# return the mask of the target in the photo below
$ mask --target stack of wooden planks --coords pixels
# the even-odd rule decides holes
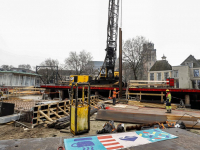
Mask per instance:
[[[138,101],[133,101],[129,100],[128,103],[128,105],[132,105],[141,107],[145,107],[160,108],[164,108],[167,106],[165,104],[161,104],[149,103],[145,103]],[[172,108],[173,109],[177,109],[177,105],[173,104],[171,104]]]
[[[23,88],[14,88],[9,90],[9,96],[13,96],[20,95],[20,96],[25,95],[40,95],[41,93],[41,91],[45,91],[45,88],[39,88],[29,87],[25,87]]]
[[[171,114],[172,115],[167,115],[167,120],[169,121],[173,121],[179,123],[183,122],[186,126],[188,128],[193,128],[200,129],[200,121],[199,123],[200,118],[194,117],[195,116],[190,116],[186,115],[182,117]]]
[[[159,87],[157,86],[161,87],[165,87],[169,85],[167,83],[170,81],[156,81],[142,80],[129,80],[127,83],[129,87],[129,88],[140,87],[146,87],[150,86]]]

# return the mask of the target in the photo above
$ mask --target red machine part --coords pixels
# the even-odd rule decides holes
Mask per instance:
[[[174,87],[174,78],[167,78],[166,81],[170,81],[166,83],[171,87]]]

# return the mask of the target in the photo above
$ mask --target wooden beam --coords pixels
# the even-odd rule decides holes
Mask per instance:
[[[63,118],[61,117],[55,112],[51,109],[50,110],[51,112],[55,114],[58,118]]]
[[[133,83],[132,82],[129,86],[131,89],[131,87],[140,86],[148,86],[146,85],[155,86],[169,86],[166,84],[156,84],[158,83],[147,84]]]
[[[143,80],[129,80],[129,83],[136,82],[134,83],[143,82],[157,82],[164,83],[168,83],[170,81],[157,81]]]
[[[145,103],[137,101],[129,101],[128,103],[129,105],[133,105],[141,107],[152,107],[161,108],[165,108],[165,104],[161,104],[149,103]],[[171,104],[172,109],[176,109],[178,107],[174,104]]]
[[[141,93],[127,93],[130,95],[143,95],[156,96],[164,96],[166,94],[157,94],[147,93],[143,93],[139,92]]]
[[[39,113],[43,115],[48,121],[53,121],[51,118],[46,115],[43,111],[39,110]]]
[[[57,106],[64,114],[69,116],[69,114],[63,110],[60,106]]]

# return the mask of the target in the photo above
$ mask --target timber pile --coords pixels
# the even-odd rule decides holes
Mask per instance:
[[[10,89],[9,92],[10,93],[9,96],[18,95],[40,95],[41,93],[41,91],[45,91],[45,89],[43,88],[38,88],[30,87],[26,87],[24,88],[18,88]]]
[[[165,87],[169,85],[167,83],[170,81],[156,81],[142,80],[129,80],[127,84],[128,84],[129,88],[144,87],[152,86],[156,87],[160,86],[158,87]]]
[[[177,121],[179,122],[177,123],[183,122],[186,126],[188,128],[193,128],[200,129],[200,121],[199,123],[200,117],[198,118],[199,117],[190,116],[186,116],[186,115],[182,117],[173,115],[172,114],[167,116],[167,120],[172,121],[178,122]],[[180,122],[179,120],[180,118]]]
[[[128,104],[128,105],[132,105],[141,107],[145,107],[160,108],[164,108],[167,106],[165,104],[161,104],[149,103],[145,103],[137,101],[130,101],[129,99]],[[172,109],[177,109],[177,105],[173,104],[171,104]]]

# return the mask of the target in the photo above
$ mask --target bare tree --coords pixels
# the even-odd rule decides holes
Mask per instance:
[[[14,67],[12,65],[8,66],[10,65],[2,65],[1,68],[6,71],[10,70],[10,69]]]
[[[132,70],[127,62],[123,62],[122,65],[123,70],[122,71],[123,82],[127,83],[129,80],[134,79],[133,75],[132,77],[133,74],[133,70]]]
[[[86,52],[84,49],[83,51],[81,51],[79,55],[80,67],[80,74],[85,73],[87,73],[87,68],[88,70],[87,66],[88,62],[92,60],[92,56],[91,56],[90,52]]]
[[[79,75],[80,66],[79,57],[76,52],[70,52],[69,55],[69,57],[65,59],[65,64],[67,69],[71,70],[75,70],[77,75],[78,73]]]
[[[21,64],[17,66],[19,67],[17,68],[22,68],[31,70],[31,68],[30,64]]]
[[[147,51],[143,48],[144,44],[148,43],[146,39],[144,37],[140,36],[133,38],[128,40],[123,43],[123,52],[122,50],[123,56],[123,61],[126,63],[127,67],[131,69],[133,73],[133,76],[135,80],[140,79],[142,78],[145,68],[144,66],[147,61]]]
[[[55,59],[54,59],[49,58],[44,61],[45,62],[40,63],[40,66],[44,66],[40,68],[39,68],[37,73],[38,73],[43,76],[40,77],[43,82],[47,84],[54,83],[56,82],[56,78],[57,80],[59,75],[58,74],[57,65],[59,69],[59,61]]]
[[[66,68],[71,70],[75,70],[77,75],[84,74],[82,73],[87,73],[87,67],[86,67],[88,63],[88,62],[92,60],[92,57],[90,53],[85,51],[86,50],[82,50],[78,55],[76,52],[71,52],[69,53],[69,57],[65,59],[65,64]]]
[[[59,61],[55,59],[47,58],[49,59],[47,59],[39,65],[43,66],[58,66],[59,65]]]

